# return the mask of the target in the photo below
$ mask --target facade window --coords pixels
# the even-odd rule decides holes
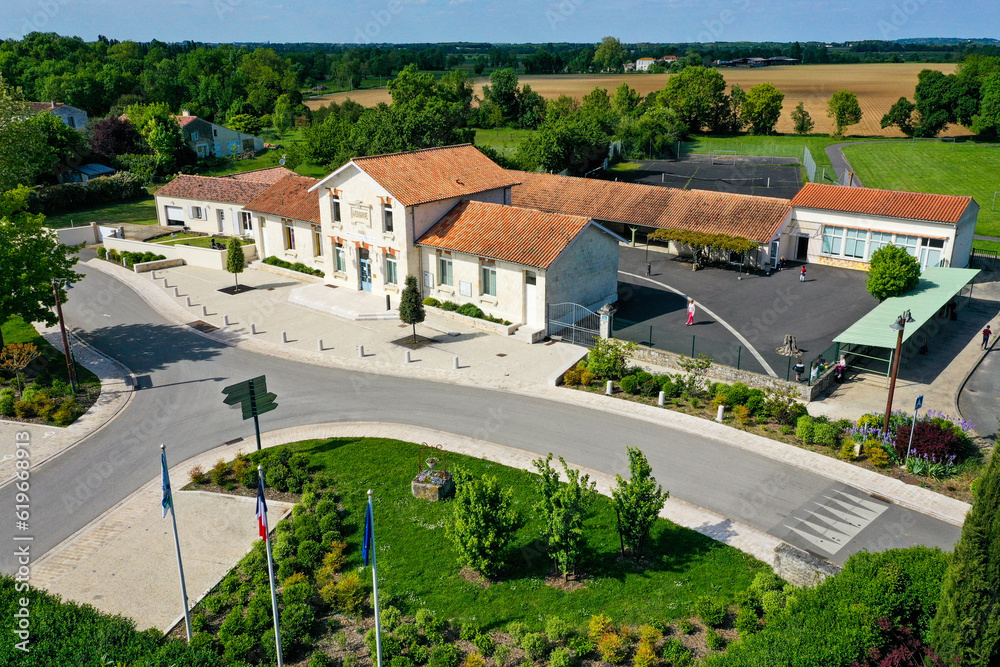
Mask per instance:
[[[916,258],[918,254],[917,245],[918,247],[918,237],[914,236],[897,235],[896,237],[895,244],[902,247],[912,256]]]
[[[295,250],[295,244],[294,227],[292,223],[288,221],[283,221],[283,227],[284,249],[287,250]]]
[[[314,257],[323,257],[323,249],[321,231],[321,227],[318,225],[312,225],[313,254]]]
[[[383,213],[384,231],[388,233],[393,232],[393,213],[391,205],[387,204],[383,204]]]
[[[346,272],[346,263],[345,250],[343,244],[339,243],[335,243],[335,271],[340,272]]]
[[[444,285],[453,286],[453,263],[451,259],[442,257],[439,260],[439,284]]]
[[[482,268],[482,295],[497,297],[497,274],[495,266],[490,266],[484,265]]]
[[[217,137],[218,135],[218,131],[217,129],[213,129],[213,136]]]
[[[197,131],[192,131],[191,134],[191,140],[194,141],[198,141],[200,138],[200,133]]]
[[[72,116],[68,116],[66,120],[67,120],[67,123],[70,128],[76,129],[76,119]]]
[[[192,219],[201,220],[207,219],[206,213],[204,208],[200,206],[190,206],[190,216]]]
[[[881,248],[892,244],[893,235],[891,233],[881,232],[872,232],[871,235],[869,247],[869,257]]]
[[[394,285],[398,284],[398,272],[397,261],[395,257],[387,254],[385,261],[385,283]]]
[[[342,223],[341,210],[341,204],[339,198],[334,197],[332,201],[332,219],[334,223]]]
[[[824,226],[822,234],[822,254],[840,255],[842,248],[844,229],[843,227],[838,227]]]
[[[847,257],[860,258],[865,258],[865,249],[867,241],[868,231],[856,229],[846,229],[846,239],[844,247],[844,254]]]
[[[245,211],[241,211],[240,215],[241,221],[241,226],[243,234],[248,235],[253,233],[252,221],[252,217],[250,213]]]

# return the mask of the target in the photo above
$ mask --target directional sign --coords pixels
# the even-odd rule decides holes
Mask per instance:
[[[924,397],[925,396],[921,395],[916,398],[915,405],[915,410],[919,410],[922,406],[923,401]]]
[[[224,403],[231,406],[241,405],[243,420],[254,418],[255,431],[257,439],[257,450],[261,448],[258,416],[275,409],[278,405],[274,400],[278,397],[273,392],[267,392],[265,375],[228,386],[221,391],[226,395]]]
[[[228,386],[221,391],[228,396],[223,402],[228,405],[233,405],[250,399],[253,394],[260,395],[266,393],[266,380],[265,376],[260,376],[255,378]]]

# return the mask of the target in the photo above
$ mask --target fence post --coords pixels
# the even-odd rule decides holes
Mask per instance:
[[[737,370],[741,369],[740,368],[741,354],[742,347],[740,344],[738,347],[737,365],[736,366]]]
[[[653,347],[652,334],[653,327],[650,324],[649,331],[649,339],[648,337],[649,343],[649,347]]]
[[[692,346],[691,357],[694,358],[695,356],[695,340],[696,336],[692,334]]]
[[[789,381],[790,379],[791,365],[792,367],[791,361],[791,357],[788,357],[788,362],[786,374],[786,381]]]

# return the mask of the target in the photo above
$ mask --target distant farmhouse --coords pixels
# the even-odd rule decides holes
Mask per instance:
[[[784,56],[774,56],[776,57],[765,58],[753,57],[728,60],[715,60],[712,65],[719,67],[760,67],[798,64],[801,60]]]
[[[635,71],[647,71],[650,67],[656,63],[656,59],[649,57],[643,57],[645,58],[640,58],[635,61]]]
[[[321,180],[306,178],[280,167],[221,177],[179,176],[155,193],[159,224],[182,226],[199,231],[253,237],[261,257],[273,256],[323,270],[327,285],[399,299],[406,275],[417,276],[424,297],[477,306],[489,313],[522,325],[531,336],[546,330],[548,306],[570,302],[595,310],[617,299],[619,245],[636,231],[683,230],[740,237],[759,244],[749,255],[720,258],[768,269],[782,259],[865,270],[873,251],[890,243],[904,248],[924,267],[967,267],[979,207],[972,198],[808,183],[794,199],[694,190],[502,169],[469,144],[394,154],[355,158]],[[690,248],[671,244],[677,254],[690,254]]]
[[[51,113],[57,116],[68,126],[79,131],[83,131],[88,124],[89,120],[87,112],[81,109],[54,101],[48,102],[29,102],[30,108],[33,113]]]
[[[250,151],[258,152],[264,149],[264,141],[259,137],[227,128],[190,114],[189,110],[183,109],[181,116],[174,116],[182,130],[189,145],[196,153],[199,158],[212,157],[225,157]]]

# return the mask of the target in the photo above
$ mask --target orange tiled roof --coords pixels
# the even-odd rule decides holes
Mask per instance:
[[[191,123],[200,119],[199,117],[191,115],[175,115],[174,118],[182,128]]]
[[[412,206],[514,185],[519,182],[516,174],[500,167],[470,144],[426,149],[401,153],[355,158],[351,161],[375,180],[405,206]]]
[[[838,211],[877,216],[931,221],[945,223],[957,223],[969,205],[973,201],[972,197],[908,192],[812,183],[808,183],[791,201],[792,206],[797,207]]]
[[[524,172],[516,172],[521,183],[512,189],[512,205],[558,213],[580,215],[623,224],[724,234],[741,237],[765,243],[774,236],[790,209],[788,200],[784,199],[698,190],[684,190],[658,186]]]
[[[63,103],[41,102],[36,102],[32,101],[28,103],[32,111],[38,113],[55,109],[64,105]]]
[[[235,179],[226,177],[208,177],[189,175],[179,175],[156,192],[157,197],[166,197],[245,205],[266,190],[271,184],[267,182]]]
[[[548,213],[506,205],[464,200],[454,207],[418,240],[417,244],[545,269],[549,268],[556,259],[591,222],[589,217]]]
[[[245,206],[248,210],[317,224],[321,223],[319,203],[319,196],[315,193],[309,193],[308,189],[320,181],[317,179],[296,175],[286,177],[269,187]]]
[[[289,176],[296,175],[294,171],[288,169],[282,166],[276,166],[231,174],[221,177],[238,180],[264,182],[269,184],[273,184],[278,182]]]

